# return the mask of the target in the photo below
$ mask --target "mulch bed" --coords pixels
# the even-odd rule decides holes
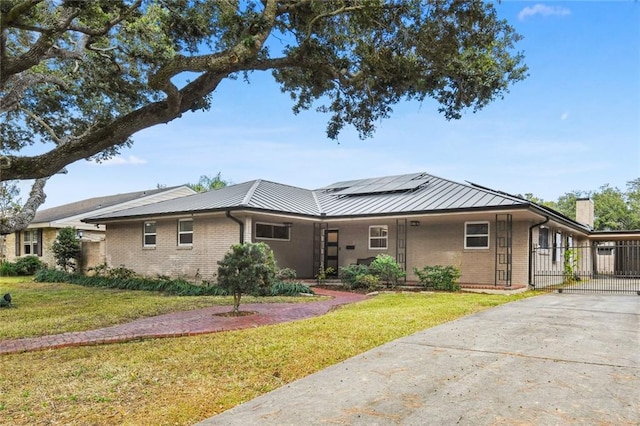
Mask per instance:
[[[257,313],[256,311],[243,311],[235,312],[232,311],[228,312],[224,312],[212,314],[216,316],[227,317],[240,317],[244,316],[253,315]]]

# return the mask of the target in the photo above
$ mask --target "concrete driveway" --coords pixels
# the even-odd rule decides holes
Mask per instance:
[[[507,304],[399,339],[271,392],[205,421],[201,425],[568,425],[575,424],[640,425],[640,296],[549,294]]]

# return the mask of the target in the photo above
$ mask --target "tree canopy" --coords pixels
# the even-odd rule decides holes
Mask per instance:
[[[207,110],[216,100],[212,93],[224,79],[242,77],[256,71],[271,71],[281,90],[291,96],[294,114],[312,107],[327,115],[327,136],[336,139],[344,126],[353,126],[363,138],[372,136],[376,122],[391,115],[393,105],[401,101],[435,99],[445,119],[457,119],[468,109],[475,111],[507,93],[511,84],[527,77],[522,54],[514,50],[520,37],[506,21],[499,18],[493,5],[483,0],[121,0],[3,0],[0,4],[0,154],[3,158],[0,181],[34,179],[36,183],[20,213],[2,223],[2,234],[26,226],[44,200],[44,184],[48,178],[79,159],[105,160],[132,143],[131,137],[140,130],[173,120],[190,111]],[[25,148],[38,144],[37,154],[25,155]]]
[[[196,192],[200,193],[222,188],[227,186],[231,184],[231,182],[222,178],[220,171],[214,176],[202,175],[197,183],[190,183],[186,185]]]
[[[580,198],[591,198],[594,203],[594,230],[633,230],[640,229],[640,177],[631,181],[627,182],[627,190],[623,191],[608,184],[601,185],[599,189],[591,191],[576,190],[566,193],[559,197],[557,201],[545,201],[529,193],[525,194],[524,198],[541,205],[549,207],[572,219],[576,219],[576,200]]]

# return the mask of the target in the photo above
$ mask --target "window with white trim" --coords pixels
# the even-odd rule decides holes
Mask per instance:
[[[377,225],[375,226],[369,226],[369,249],[375,250],[380,249],[388,249],[388,229],[387,225]]]
[[[262,223],[256,221],[255,228],[255,235],[256,239],[277,240],[290,241],[290,226],[282,224]]]
[[[37,230],[25,230],[23,233],[23,255],[38,255],[38,234]]]
[[[182,246],[187,245],[193,245],[193,219],[182,219],[178,221],[178,245]]]
[[[156,243],[156,222],[144,222],[143,227],[143,247],[155,247]]]
[[[464,249],[489,249],[489,221],[477,221],[475,222],[465,222],[465,232]]]

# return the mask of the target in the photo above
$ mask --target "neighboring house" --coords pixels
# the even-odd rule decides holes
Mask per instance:
[[[593,223],[593,203],[589,200],[580,200],[577,222],[559,213],[521,198],[470,183],[462,184],[423,173],[339,182],[317,190],[309,190],[263,180],[255,180],[181,198],[89,217],[85,222],[106,227],[106,260],[111,265],[121,265],[148,276],[160,275],[207,280],[214,277],[219,261],[234,243],[264,241],[272,248],[279,266],[293,268],[301,278],[312,278],[325,268],[338,269],[346,265],[367,260],[379,254],[390,254],[406,270],[408,282],[418,280],[413,270],[428,265],[454,265],[461,269],[460,283],[503,286],[527,285],[533,281],[538,263],[562,275],[565,247],[589,243]]]
[[[5,260],[14,261],[18,258],[29,255],[34,255],[40,257],[42,261],[51,267],[55,266],[55,260],[51,247],[58,234],[59,230],[66,227],[75,227],[80,238],[83,252],[81,268],[85,269],[105,262],[105,226],[87,224],[81,220],[87,217],[100,214],[106,214],[116,210],[132,208],[194,194],[195,192],[185,185],[174,187],[140,191],[88,199],[38,211],[32,221],[26,229],[6,236],[5,247]]]

